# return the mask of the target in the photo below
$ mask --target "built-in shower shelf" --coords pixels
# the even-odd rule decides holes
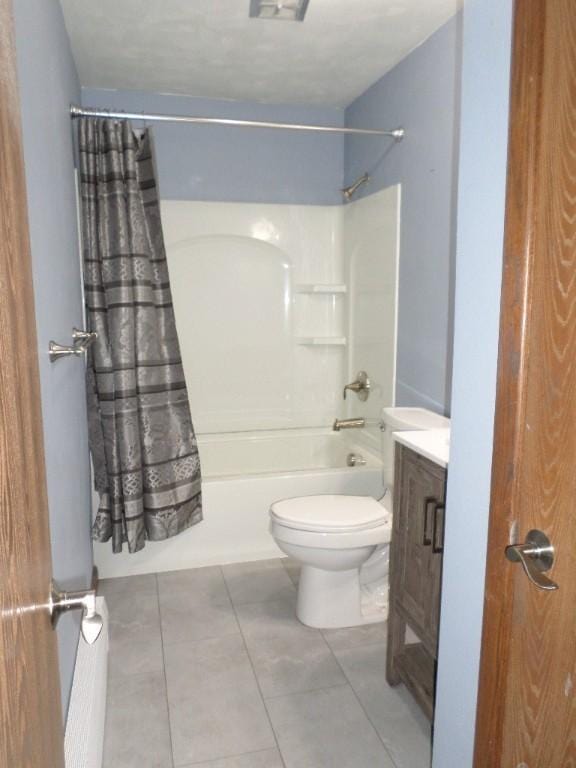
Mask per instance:
[[[305,346],[345,346],[348,340],[344,337],[301,337],[297,339],[297,344]]]
[[[345,294],[347,291],[347,286],[343,284],[302,284],[295,286],[295,292],[302,294]]]

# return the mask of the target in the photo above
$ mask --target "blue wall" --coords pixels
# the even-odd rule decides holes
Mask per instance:
[[[344,140],[342,135],[304,133],[300,132],[154,123],[154,134],[160,189],[163,198],[168,199],[332,205],[341,204]],[[82,104],[142,112],[157,112],[227,118],[343,126],[344,114],[342,109],[304,106],[268,105],[256,103],[212,100],[151,93],[94,89],[82,89]]]
[[[18,73],[20,90],[39,355],[41,391],[54,578],[64,587],[84,588],[90,584],[92,562],[90,531],[90,487],[84,378],[84,367],[80,359],[66,359],[54,365],[49,363],[47,352],[50,339],[70,343],[72,326],[82,327],[82,313],[72,135],[68,108],[70,102],[79,98],[79,86],[59,2],[55,0],[14,0]],[[63,706],[66,713],[79,635],[79,615],[68,614],[59,621],[58,637]]]
[[[456,197],[460,62],[461,58],[461,14],[452,19],[349,106],[345,113],[346,126],[395,128],[402,125],[406,130],[406,139],[395,145],[390,139],[347,137],[345,148],[345,180],[348,185],[365,172],[370,172],[372,180],[362,188],[358,196],[370,194],[392,184],[402,183],[401,239],[397,379],[397,403],[401,405],[419,405],[443,412],[449,409],[453,324],[453,285],[456,223],[455,203]]]
[[[434,768],[471,768],[472,762],[483,605],[497,365],[507,151],[512,0],[467,0],[464,13],[464,46],[457,252],[451,454],[448,483],[434,755]]]

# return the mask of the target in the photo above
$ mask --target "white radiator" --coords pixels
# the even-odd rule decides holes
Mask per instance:
[[[100,597],[96,601],[97,611],[103,618],[103,628],[97,641],[92,645],[88,645],[80,635],[65,733],[65,768],[102,768],[103,744],[105,720],[109,636],[108,631],[108,612],[104,598]]]

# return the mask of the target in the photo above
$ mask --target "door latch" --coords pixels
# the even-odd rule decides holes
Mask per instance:
[[[89,644],[93,644],[100,635],[103,624],[102,617],[96,612],[96,589],[73,591],[62,591],[55,581],[51,582],[50,596],[48,605],[53,628],[56,627],[59,617],[64,613],[70,610],[81,609],[83,613],[81,624],[81,630],[84,640]]]
[[[547,536],[541,530],[533,529],[527,534],[525,543],[507,546],[505,552],[507,559],[512,562],[520,562],[528,578],[537,588],[549,591],[558,589],[559,585],[543,574],[551,569],[554,561],[554,548]]]

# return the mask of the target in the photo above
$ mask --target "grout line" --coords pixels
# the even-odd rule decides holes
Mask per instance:
[[[355,688],[347,674],[344,668],[340,663],[337,656],[327,642],[325,641],[332,655],[342,672],[347,682],[366,717],[376,734],[390,760],[392,765],[396,768],[403,768],[399,766],[394,759],[374,723],[363,704],[358,695]]]
[[[227,581],[222,568],[221,569],[222,576],[231,602],[235,617],[239,627],[242,640],[253,674],[261,699],[276,746],[282,765],[286,768],[286,764],[278,741],[276,732],[274,728],[266,705],[266,701],[263,695],[253,662],[239,618],[237,613],[236,606],[233,601]]]
[[[238,758],[246,756],[261,754],[269,751],[274,750],[274,747],[270,747],[265,749],[247,752],[231,755],[221,758],[216,758],[216,761],[226,760]],[[199,761],[201,762],[188,763],[184,765],[176,766],[174,768],[194,768],[194,766],[202,765],[206,765],[206,761]],[[212,763],[213,761],[209,759],[208,764]]]
[[[298,696],[302,694],[307,694],[325,691],[337,688],[351,687],[347,678],[345,682],[330,685],[326,685],[321,687],[303,690],[263,697],[265,702],[281,699],[281,698]]]
[[[360,643],[338,649],[334,649],[331,645],[329,641],[324,635],[324,630],[320,630],[320,633],[334,655],[338,652],[344,653],[350,651],[376,646],[382,646],[386,647],[386,640],[375,641]]]
[[[163,668],[162,668],[165,686],[165,698],[168,721],[168,731],[170,747],[171,767],[174,768],[175,764],[172,731],[172,727],[169,702],[168,697],[168,689],[166,671],[166,660],[164,644],[162,617],[162,613],[159,592],[158,574],[156,572],[155,576],[157,604],[158,608],[160,629],[160,633],[162,653]]]
[[[271,603],[287,602],[295,596],[293,595],[283,597],[267,599],[268,600],[262,600],[249,602],[233,603],[233,608],[241,608],[251,606],[259,605],[263,605]]]

